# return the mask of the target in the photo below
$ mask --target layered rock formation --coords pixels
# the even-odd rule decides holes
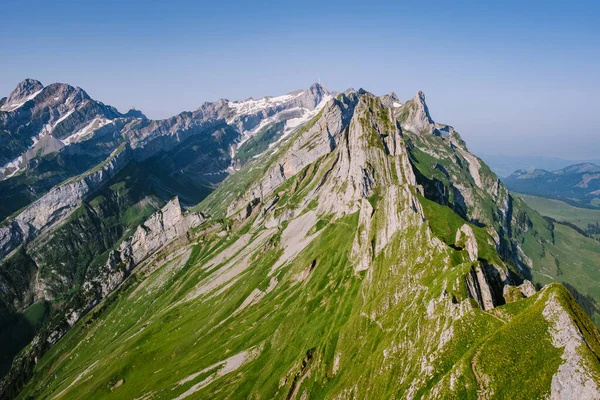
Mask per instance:
[[[118,287],[136,266],[153,254],[180,239],[186,239],[189,230],[202,224],[207,219],[203,215],[196,213],[183,214],[178,198],[174,198],[137,228],[134,234],[123,241],[116,250],[110,252],[106,264],[93,275],[88,277],[82,286],[82,292],[78,295],[79,299],[77,306],[66,310],[66,315],[69,326],[73,326],[90,308],[106,297]],[[56,340],[65,333],[58,331],[51,333],[52,341]],[[86,299],[83,305],[81,299]]]
[[[441,398],[508,397],[594,398],[600,391],[600,335],[564,288],[556,283],[537,292],[528,279],[524,244],[540,243],[548,226],[509,193],[450,126],[433,122],[422,93],[402,105],[393,93],[380,98],[362,90],[351,90],[327,100],[317,85],[307,92],[235,103],[222,100],[164,123],[143,121],[127,130],[135,160],[142,161],[163,142],[167,148],[183,138],[214,134],[219,123],[235,127],[237,146],[263,122],[284,111],[280,107],[311,107],[315,117],[299,128],[269,139],[272,146],[246,163],[195,209],[216,217],[182,213],[178,199],[168,202],[113,249],[99,269],[90,271],[80,291],[16,361],[10,375],[0,386],[0,393],[17,393],[25,377],[34,376],[20,394],[25,397],[75,396],[81,392],[142,398],[171,397],[362,398],[366,397]],[[514,380],[526,374],[531,380]]]
[[[106,162],[95,170],[90,171],[82,176],[73,179],[55,188],[21,212],[5,226],[0,227],[0,257],[4,258],[20,245],[28,243],[38,235],[50,229],[81,205],[82,201],[104,185],[120,171],[130,160],[129,150],[125,145],[114,151]]]

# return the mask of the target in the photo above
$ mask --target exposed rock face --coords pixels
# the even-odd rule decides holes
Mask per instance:
[[[418,186],[425,197],[439,204],[448,206],[464,219],[476,226],[486,226],[494,245],[503,258],[518,266],[524,272],[533,267],[530,256],[523,249],[523,242],[527,240],[539,242],[534,245],[528,245],[529,249],[547,245],[548,238],[552,236],[552,227],[539,217],[534,227],[531,217],[536,214],[521,199],[513,197],[502,183],[479,158],[470,153],[465,142],[451,126],[433,122],[424,100],[424,96],[418,95],[401,107],[392,108],[394,116],[400,121]],[[524,234],[533,228],[536,232],[533,238],[527,239]]]
[[[138,227],[133,235],[122,243],[119,248],[119,259],[127,264],[137,265],[149,255],[162,247],[167,243],[177,238],[183,237],[187,234],[188,230],[199,225],[207,219],[200,214],[192,213],[185,215],[182,212],[178,197],[169,202],[159,211],[155,213],[143,224]]]
[[[317,211],[321,214],[330,214],[339,217],[359,210],[359,222],[350,256],[357,272],[369,269],[373,259],[384,249],[397,232],[422,225],[424,218],[420,205],[407,186],[415,182],[403,141],[400,126],[391,121],[391,112],[383,105],[383,101],[366,92],[348,92],[327,104],[319,118],[311,122],[296,138],[288,151],[277,157],[262,179],[248,190],[245,196],[228,208],[228,215],[241,215],[245,218],[252,217],[254,209],[262,209],[266,215],[272,207],[272,202],[279,199],[279,195],[273,192],[285,181],[298,175],[307,166],[321,160],[323,164],[319,179],[305,185],[311,189],[299,208],[305,207],[309,200],[317,201]],[[373,220],[375,210],[368,199],[376,193],[380,196],[376,206],[386,215],[385,219]],[[293,211],[279,217],[279,221],[295,218]],[[300,180],[306,179],[307,172],[303,172]]]
[[[594,371],[590,368],[589,361],[582,358],[580,348],[588,346],[578,327],[573,322],[571,317],[557,299],[556,295],[552,295],[547,301],[543,314],[549,323],[552,342],[555,347],[563,349],[562,358],[565,362],[560,365],[558,372],[553,376],[551,390],[550,399],[554,400],[563,399],[596,399],[600,397],[600,389],[593,378]]]
[[[536,290],[532,283],[528,280],[524,280],[522,284],[518,286],[518,288],[524,297],[529,297],[533,296],[536,292]]]
[[[100,127],[117,123],[119,119],[127,122],[135,118],[126,118],[114,108],[91,99],[82,89],[63,84],[57,83],[44,87],[37,81],[28,79],[19,84],[11,94],[7,102],[0,109],[0,131],[6,132],[11,139],[10,143],[0,141],[0,180],[9,178],[26,168],[28,162],[34,158],[90,138]],[[43,139],[48,136],[54,137],[51,148]]]
[[[422,96],[417,96],[412,123],[421,124],[422,142],[434,137],[445,151],[442,158],[433,146],[414,149],[413,135],[403,130],[397,115],[403,111],[392,94],[380,99],[360,89],[328,101],[318,116],[271,152],[222,185],[232,193],[243,192],[239,201],[222,200],[215,191],[220,213],[227,207],[227,226],[198,236],[188,231],[205,221],[203,215],[183,214],[177,198],[164,206],[119,245],[100,269],[89,273],[81,290],[46,335],[39,335],[26,353],[54,343],[86,312],[125,282],[128,294],[111,296],[112,306],[96,308],[88,326],[78,325],[78,334],[65,337],[59,348],[80,357],[65,357],[51,373],[40,367],[23,395],[35,394],[47,398],[77,390],[84,393],[97,382],[77,378],[75,371],[115,387],[116,356],[140,351],[135,334],[151,345],[158,364],[172,358],[172,347],[162,346],[176,328],[179,349],[191,355],[178,361],[191,375],[173,378],[173,372],[147,362],[148,374],[128,374],[126,387],[134,397],[206,397],[214,387],[223,398],[256,395],[269,398],[280,396],[311,398],[316,384],[322,398],[368,397],[377,392],[381,397],[430,398],[493,396],[495,382],[506,377],[496,367],[517,368],[510,376],[532,372],[501,356],[523,344],[505,339],[507,333],[521,335],[527,317],[539,322],[543,297],[495,312],[481,312],[469,297],[486,311],[504,303],[503,293],[519,291],[519,298],[534,293],[530,282],[511,287],[510,271],[496,252],[507,235],[498,228],[498,218],[522,218],[490,211],[457,210],[453,221],[469,220],[455,234],[441,234],[426,216],[430,207],[446,205],[467,204],[480,206],[478,195],[490,192],[489,198],[506,199],[501,187],[485,175],[484,166],[455,148],[467,151],[453,130],[431,122]],[[143,150],[178,141],[186,135],[214,134],[203,127],[236,119],[230,110],[239,107],[242,130],[258,122],[251,116],[268,119],[267,108],[302,97],[294,93],[275,99],[250,100],[231,106],[226,100],[203,106],[199,122],[187,115],[163,125],[145,121],[130,130],[152,126],[138,138],[138,157],[143,157]],[[562,374],[558,379],[562,393],[586,396],[594,390],[585,371],[565,393]],[[418,196],[429,191],[418,183],[438,176],[441,202],[434,205]],[[519,381],[500,388],[514,398],[528,387]],[[414,164],[431,166],[436,174],[426,176]],[[457,169],[437,167],[431,159],[453,163]],[[533,345],[551,347],[549,341],[534,336]],[[230,351],[241,344],[249,350],[231,356]],[[14,373],[12,382],[20,385],[25,374]],[[137,265],[140,269],[135,279],[124,281]],[[262,368],[261,374],[245,374],[253,367]],[[260,323],[264,315],[278,323]],[[566,373],[577,374],[574,361]],[[260,357],[274,362],[253,364]],[[485,229],[475,222],[492,221]],[[199,252],[190,258],[192,243]],[[148,375],[158,378],[138,384]],[[115,340],[114,326],[123,334]],[[446,192],[452,181],[456,192]],[[550,387],[551,374],[543,371]],[[549,320],[556,321],[556,314],[548,313]],[[548,334],[535,329],[531,335]],[[482,350],[494,344],[489,354]],[[185,134],[176,125],[186,126]]]
[[[322,115],[317,121],[308,124],[294,142],[290,150],[280,155],[262,179],[250,188],[241,199],[236,199],[227,209],[230,216],[256,199],[261,202],[272,194],[274,190],[286,180],[295,175],[305,167],[321,157],[332,152],[338,145],[349,122],[352,117],[354,108],[359,98],[354,95],[350,97],[345,97],[341,100],[332,99],[324,106]]]
[[[531,297],[536,294],[536,290],[532,283],[528,280],[524,280],[523,283],[517,286],[509,285],[508,284],[503,287],[503,297],[507,303],[517,301],[523,298]]]
[[[170,201],[160,210],[151,215],[144,223],[137,228],[133,235],[124,240],[117,250],[111,252],[105,265],[93,276],[88,277],[84,283],[80,299],[86,299],[83,303],[79,301],[77,306],[66,311],[65,317],[71,327],[76,322],[92,307],[107,296],[118,287],[136,266],[159,250],[164,249],[166,245],[180,239],[185,238],[189,230],[202,224],[206,219],[203,215],[195,213],[183,214],[178,198],[174,198]],[[56,339],[65,333],[51,336]]]
[[[163,121],[151,121],[135,109],[121,115],[116,109],[91,99],[82,89],[63,84],[52,84],[46,87],[34,80],[26,80],[20,84],[10,96],[2,100],[0,112],[0,130],[21,141],[21,147],[15,155],[0,150],[0,179],[11,180],[38,163],[40,156],[60,154],[61,159],[93,156],[106,161],[97,167],[50,189],[52,184],[37,191],[30,188],[34,198],[40,197],[0,227],[0,257],[5,258],[21,245],[29,243],[41,234],[49,233],[128,164],[131,160],[139,162],[174,149],[174,154],[165,160],[165,169],[171,168],[182,175],[187,165],[177,161],[190,159],[190,151],[177,147],[189,139],[195,139],[189,146],[202,148],[195,164],[191,164],[193,176],[203,175],[201,184],[212,186],[226,177],[237,143],[257,133],[258,127],[272,121],[289,121],[286,131],[303,124],[306,118],[316,114],[331,96],[325,88],[316,84],[307,89],[276,97],[234,102],[223,100],[204,104],[194,112],[185,112]],[[29,286],[38,288],[38,298],[54,297],[41,282],[32,280]],[[52,272],[53,276],[65,286],[69,281],[66,277]],[[124,149],[115,149],[124,138],[126,142]],[[186,205],[196,204],[183,196]],[[71,176],[78,174],[77,168],[72,168]],[[19,303],[19,309],[27,305]],[[1,161],[6,156],[7,164]]]
[[[39,234],[49,229],[68,215],[79,206],[84,198],[98,189],[118,173],[130,161],[130,154],[128,148],[124,146],[115,151],[104,165],[96,171],[91,172],[64,184],[56,187],[28,207],[13,219],[8,226],[0,227],[0,257],[4,257],[21,244],[29,242]]]
[[[367,199],[363,199],[360,210],[358,227],[353,244],[351,258],[356,262],[355,270],[360,271],[367,270],[371,264],[373,256],[373,250],[370,242],[371,232],[371,220],[373,212],[373,209]]]
[[[480,262],[472,267],[470,271],[465,278],[469,295],[477,302],[482,309],[487,310],[494,308],[494,303],[487,277]]]
[[[478,258],[478,250],[477,241],[475,237],[474,233],[472,229],[468,224],[464,224],[457,232],[455,241],[457,245],[466,249],[468,254],[471,261],[476,261]]]
[[[121,243],[118,250],[112,251],[104,267],[99,270],[95,276],[89,277],[83,285],[83,289],[80,297],[86,301],[82,304],[68,310],[65,316],[70,327],[76,322],[95,305],[118,287],[131,272],[141,262],[169,243],[186,236],[189,230],[207,221],[204,215],[193,213],[183,215],[178,198],[174,198],[136,229],[134,234]],[[60,337],[63,333],[52,337]]]
[[[428,107],[425,102],[425,96],[423,92],[419,91],[413,99],[405,103],[400,112],[406,113],[402,121],[402,128],[409,131],[420,134],[421,133],[431,133],[434,128],[434,123],[429,113]]]
[[[43,85],[39,81],[32,79],[26,79],[18,84],[16,88],[12,91],[0,109],[0,111],[8,111],[16,109],[27,101],[31,99],[38,93],[43,89]]]
[[[62,337],[66,334],[75,323],[102,300],[121,285],[134,268],[160,250],[164,249],[180,240],[185,240],[189,230],[202,224],[206,219],[202,214],[192,213],[184,214],[181,209],[178,198],[174,198],[154,214],[119,246],[118,250],[112,251],[104,267],[87,277],[81,288],[68,302],[66,307],[61,312],[56,314],[45,328],[35,336],[31,344],[16,360],[17,364],[13,368],[17,370],[17,374],[28,374],[29,368],[33,367],[39,358],[43,354]],[[0,381],[0,392],[3,398],[6,394],[7,385],[15,384],[15,381]]]
[[[227,109],[228,123],[235,125],[246,137],[249,132],[251,134],[258,126],[275,117],[279,114],[286,111],[292,111],[293,114],[286,113],[287,118],[295,117],[298,118],[314,110],[325,100],[331,95],[322,85],[316,83],[306,90],[295,91],[282,96],[272,97],[268,97],[256,100],[252,98],[244,101],[232,102],[227,101]]]
[[[394,92],[390,92],[390,93],[383,96],[381,98],[382,103],[385,107],[390,108],[397,108],[402,106],[402,104],[399,99],[396,93]]]
[[[294,92],[281,96],[234,102],[225,99],[205,103],[194,112],[185,112],[170,118],[158,121],[144,121],[125,130],[124,134],[128,139],[134,152],[136,159],[142,160],[152,156],[157,152],[167,150],[192,135],[202,134],[212,128],[226,124],[233,127],[240,133],[235,142],[223,143],[226,148],[236,149],[239,142],[244,142],[257,133],[259,129],[273,122],[302,119],[309,115],[330,96],[328,91],[319,84],[314,84],[309,89]]]

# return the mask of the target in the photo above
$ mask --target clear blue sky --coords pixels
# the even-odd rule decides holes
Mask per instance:
[[[3,0],[0,12],[0,96],[5,96],[25,77],[37,78],[43,83],[64,82],[84,88],[92,97],[125,110],[132,104],[154,119],[197,108],[204,101],[220,98],[239,99],[279,94],[306,87],[318,79],[331,90],[363,87],[379,95],[395,90],[403,100],[412,97],[417,90],[424,90],[434,120],[454,125],[475,153],[552,155],[567,158],[597,158],[600,150],[597,116],[600,110],[600,6],[598,1],[426,1],[297,1],[283,2],[217,1],[208,2],[184,1],[43,1]]]

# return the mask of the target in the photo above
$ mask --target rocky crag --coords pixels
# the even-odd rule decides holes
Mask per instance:
[[[228,164],[231,175],[190,213],[182,213],[178,200],[170,201],[111,249],[99,267],[89,268],[79,289],[17,358],[0,389],[7,397],[72,398],[84,393],[91,398],[230,398],[235,396],[269,398],[597,398],[600,394],[600,333],[562,285],[554,283],[537,290],[529,279],[536,265],[531,250],[554,247],[553,226],[513,196],[480,160],[469,152],[465,143],[452,127],[434,122],[421,92],[403,104],[393,92],[380,98],[364,90],[349,90],[333,97],[316,87],[307,92],[236,103],[222,101],[201,107],[197,115],[212,121],[223,119],[241,136],[258,137],[260,123],[250,117],[237,120],[227,113],[234,109],[267,120],[281,112],[280,104],[307,107],[305,123],[275,121],[276,132],[262,131],[263,144],[252,144],[256,156]],[[130,139],[130,148],[152,149],[152,143],[168,143],[179,135],[174,127],[156,136],[139,135],[140,148]],[[227,149],[237,155],[251,139],[241,139]],[[181,116],[171,123],[189,122],[194,116]],[[142,150],[133,162],[142,163],[147,159]],[[50,230],[34,240],[33,245],[54,231]]]

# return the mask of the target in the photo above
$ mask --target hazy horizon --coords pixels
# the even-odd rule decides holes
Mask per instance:
[[[304,3],[287,5],[265,2],[234,2],[227,5],[180,2],[175,5],[156,2],[104,2],[96,5],[65,1],[59,5],[35,1],[31,3],[9,2],[0,17],[0,44],[4,52],[0,97],[7,96],[17,83],[26,78],[38,79],[45,85],[62,82],[81,87],[94,98],[124,111],[132,105],[157,120],[197,108],[202,102],[224,98],[235,100],[281,94],[305,87],[318,80],[330,90],[342,91],[349,87],[362,87],[380,96],[394,90],[403,101],[413,97],[417,90],[424,90],[433,119],[456,127],[475,154],[536,155],[578,160],[593,159],[600,148],[600,136],[594,132],[594,115],[598,107],[600,54],[595,50],[600,40],[597,4],[585,1],[574,4],[552,2],[520,4],[516,0],[488,6],[473,2],[454,3],[452,8],[439,5],[394,5],[371,1],[367,6],[354,2]]]

